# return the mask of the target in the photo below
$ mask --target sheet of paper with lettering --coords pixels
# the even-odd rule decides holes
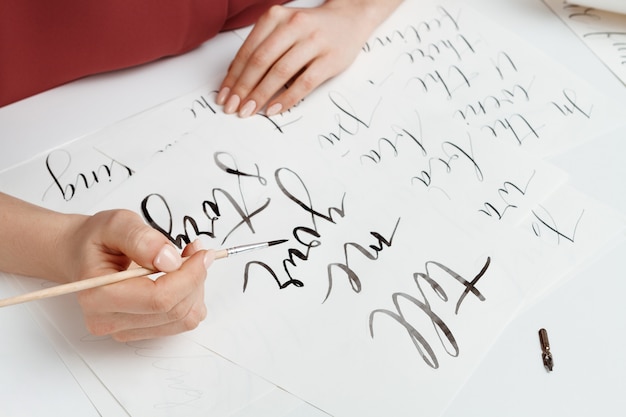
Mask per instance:
[[[537,170],[531,164],[514,168],[512,164],[524,160],[526,152],[540,156],[559,152],[587,140],[621,122],[623,110],[596,93],[582,81],[493,25],[483,21],[468,8],[450,3],[446,6],[407,1],[368,43],[353,68],[321,88],[290,112],[273,118],[258,115],[247,120],[225,117],[214,103],[218,79],[208,86],[154,111],[151,117],[154,123],[145,125],[146,134],[128,135],[140,127],[134,125],[127,129],[120,125],[97,148],[125,165],[140,170],[152,157],[177,143],[203,136],[210,149],[217,130],[255,140],[279,137],[312,147],[311,154],[322,154],[324,158],[361,178],[366,174],[373,176],[367,183],[405,184],[409,192],[421,196],[456,219],[458,210],[469,213],[482,225],[485,219],[493,219],[500,223],[518,223],[526,218],[526,230],[537,236],[539,224],[559,235],[558,224],[547,226],[532,213],[538,201],[566,180],[547,166]],[[502,153],[508,144],[511,154]]]
[[[466,6],[450,3],[445,7],[426,2],[408,0],[381,28],[366,46],[351,68],[314,92],[296,108],[285,114],[270,118],[259,115],[252,117],[264,120],[265,129],[250,133],[258,137],[280,133],[288,135],[293,131],[301,142],[323,142],[327,147],[340,148],[342,143],[350,143],[356,134],[355,127],[360,134],[379,122],[379,106],[395,106],[394,119],[406,118],[414,128],[410,132],[418,142],[427,141],[432,131],[439,132],[442,127],[454,128],[475,142],[482,141],[506,143],[540,156],[556,153],[591,139],[601,131],[614,128],[616,116],[625,112],[594,92],[586,83],[572,75],[569,71],[489,22],[478,24],[476,15]],[[213,101],[220,80],[216,78],[208,87],[172,103],[169,111],[157,110],[154,114],[155,124],[164,127],[174,138],[201,122],[232,126],[241,122],[233,118],[225,118]],[[146,135],[129,141],[127,136],[104,142],[98,149],[135,167],[137,155],[150,155],[162,148],[160,141]],[[359,91],[368,100],[359,104],[346,95],[348,91]],[[335,128],[326,132],[320,131],[329,120]],[[425,160],[435,155],[433,149],[426,149]]]
[[[543,0],[562,20],[597,56],[622,82],[626,84],[626,71],[624,47],[626,43],[626,15],[573,4],[563,0]]]
[[[435,414],[449,400],[493,340],[521,305],[523,295],[512,276],[504,269],[509,260],[492,256],[492,243],[471,234],[404,189],[390,184],[388,188],[368,187],[368,182],[346,185],[356,177],[316,158],[292,160],[297,153],[309,150],[291,141],[283,144],[281,151],[270,158],[260,153],[268,146],[277,149],[275,141],[248,141],[243,137],[215,132],[212,142],[220,151],[201,152],[201,143],[180,142],[112,194],[106,204],[139,210],[149,222],[180,245],[199,237],[212,247],[286,238],[288,243],[252,254],[239,256],[213,264],[206,286],[207,320],[189,337],[334,415],[396,415],[417,410]],[[428,392],[428,399],[418,400],[417,392]],[[174,169],[181,166],[198,167],[187,171]]]
[[[118,162],[94,148],[94,144],[100,140],[98,134],[70,142],[62,146],[48,151],[28,161],[0,173],[0,191],[40,206],[66,213],[77,212],[81,213],[88,212],[91,207],[133,174],[133,169]]]
[[[331,82],[286,115],[270,119],[259,115],[245,121],[226,117],[212,105],[213,90],[184,98],[172,108],[180,135],[157,147],[138,141],[141,159],[123,159],[129,153],[116,152],[115,142],[103,143],[100,150],[142,171],[107,203],[140,211],[147,220],[181,246],[199,236],[212,247],[283,238],[290,239],[283,247],[213,265],[207,285],[208,318],[190,337],[334,415],[437,415],[442,411],[494,339],[525,300],[566,274],[572,263],[538,238],[549,239],[564,234],[539,207],[564,181],[558,172],[525,154],[548,155],[585,139],[611,118],[611,106],[562,72],[507,41],[505,51],[489,45],[504,37],[493,35],[464,8],[431,7],[409,3],[381,31],[349,73]],[[590,229],[584,236],[593,245],[601,243]],[[607,219],[602,236],[610,235],[614,224]]]
[[[379,415],[383,413],[440,413],[495,338],[522,305],[525,297],[571,266],[530,233],[538,228],[537,221],[524,228],[471,221],[468,213],[436,210],[425,193],[416,193],[390,182],[378,187],[374,176],[342,169],[323,158],[314,158],[313,149],[290,140],[251,140],[230,130],[191,134],[161,155],[109,197],[107,206],[133,208],[180,246],[199,237],[210,247],[286,238],[289,242],[260,252],[217,262],[210,269],[206,286],[207,320],[189,337],[334,415]],[[594,247],[608,231],[591,229],[584,236]],[[542,163],[525,168],[540,172]],[[552,238],[548,228],[540,235]],[[269,156],[266,149],[278,150]]]
[[[196,346],[208,348],[336,416],[440,415],[499,333],[524,303],[561,281],[578,262],[599,250],[624,229],[622,220],[567,187],[564,175],[538,158],[588,140],[618,118],[616,107],[564,70],[492,26],[460,3],[435,4],[408,0],[374,36],[350,70],[323,86],[292,110],[274,118],[258,115],[244,120],[226,116],[213,104],[217,83],[99,133],[89,143],[97,143],[99,158],[77,172],[96,172],[102,164],[115,186],[105,185],[107,198],[88,210],[123,207],[136,211],[180,247],[199,237],[209,248],[285,238],[288,242],[263,251],[218,262],[211,267],[206,286],[207,320],[188,336]],[[61,200],[78,194],[75,179],[82,180],[78,173],[69,174],[65,153],[35,163],[41,173],[41,186]],[[73,339],[77,350],[104,376],[112,392],[124,392],[125,383],[110,343],[99,349]],[[196,359],[195,352],[174,344],[175,350]]]

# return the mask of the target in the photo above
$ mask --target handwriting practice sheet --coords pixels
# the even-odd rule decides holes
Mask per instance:
[[[311,413],[338,416],[440,416],[504,328],[518,312],[567,279],[571,270],[625,236],[624,217],[580,193],[545,157],[570,149],[617,125],[624,111],[565,70],[461,3],[406,0],[370,39],[352,67],[318,89],[290,111],[270,118],[260,114],[244,119],[225,115],[214,102],[221,77],[216,73],[204,87],[96,133],[53,150],[0,175],[0,190],[59,211],[93,212],[116,207],[133,210],[180,249],[197,238],[209,249],[282,239],[284,244],[214,263],[208,271],[205,293],[208,318],[194,331],[170,339],[128,344],[90,337],[79,322],[80,312],[71,295],[40,303],[55,326],[131,416],[169,416],[232,415],[238,403],[250,404],[272,393],[275,385],[311,404]]]
[[[49,333],[57,336],[53,337],[57,352],[70,367],[74,377],[86,392],[100,415],[120,415],[153,417],[184,416],[260,416],[275,416],[288,417],[297,410],[311,417],[328,415],[261,378],[225,359],[183,335],[156,340],[151,340],[120,344],[107,337],[96,337],[86,333],[79,308],[70,295],[43,300],[35,306],[30,306],[34,316],[40,318],[41,326],[49,328]],[[15,286],[23,291],[33,291],[51,286],[47,281],[31,278],[15,280]],[[72,346],[76,356],[93,376],[85,375],[85,371],[65,349],[65,345]],[[268,414],[263,411],[268,402],[273,405]],[[105,388],[94,386],[93,377]],[[4,276],[8,285],[10,276]],[[110,401],[106,394],[114,398]]]
[[[133,175],[134,170],[110,158],[95,148],[94,143],[98,141],[98,134],[77,140],[55,149],[51,149],[43,154],[10,169],[0,174],[0,190],[6,193],[38,205],[54,210],[67,213],[78,212],[88,212],[95,202],[102,200],[106,195]]]
[[[495,39],[469,10],[455,6],[426,6],[409,1],[398,14],[410,20],[393,19],[378,32],[352,69],[323,87],[287,114],[272,119],[259,115],[243,121],[225,116],[212,104],[216,89],[209,87],[155,111],[163,134],[111,138],[96,146],[105,154],[140,173],[117,190],[102,207],[124,207],[140,211],[145,219],[181,247],[198,237],[211,247],[287,238],[288,243],[260,253],[213,265],[207,285],[208,318],[191,336],[194,340],[262,376],[333,415],[412,415],[419,411],[439,415],[497,335],[526,300],[536,296],[565,275],[572,264],[572,253],[585,254],[552,242],[566,233],[556,212],[574,205],[551,207],[546,202],[566,181],[562,174],[538,159],[586,139],[615,115],[614,108],[559,70],[536,66],[540,59],[511,40],[509,51],[487,44]],[[568,233],[599,248],[616,232],[615,219],[599,209],[581,219],[578,210]],[[591,218],[606,219],[598,228]]]
[[[622,82],[626,84],[626,15],[573,4],[563,0],[543,0],[562,20],[597,56]]]

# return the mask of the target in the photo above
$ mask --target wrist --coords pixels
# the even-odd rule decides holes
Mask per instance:
[[[50,230],[51,235],[48,244],[52,251],[49,255],[45,273],[48,275],[45,278],[61,283],[71,282],[80,279],[76,270],[76,265],[81,262],[82,247],[85,243],[81,233],[89,216],[77,214],[66,214],[54,213],[57,222],[54,228]]]
[[[68,279],[66,268],[68,242],[72,242],[77,228],[70,225],[79,222],[77,215],[66,215],[33,205],[0,192],[0,235],[3,239],[0,243],[0,270],[21,275],[45,278],[61,282]]]
[[[327,0],[323,6],[341,13],[347,14],[350,18],[358,20],[363,36],[366,40],[370,36],[372,31],[386,19],[390,16],[395,9],[404,1],[402,0]]]

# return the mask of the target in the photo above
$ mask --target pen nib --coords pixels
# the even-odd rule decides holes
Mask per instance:
[[[540,343],[542,351],[542,358],[544,366],[548,371],[552,371],[554,364],[547,332],[546,329],[543,328],[539,330],[539,335]]]

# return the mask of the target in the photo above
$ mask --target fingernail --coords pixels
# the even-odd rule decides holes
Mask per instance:
[[[153,262],[154,267],[163,272],[168,272],[176,270],[181,266],[182,260],[179,254],[173,246],[169,245],[164,245],[155,258]]]
[[[250,100],[245,103],[245,104],[240,110],[239,115],[242,119],[248,117],[255,111],[256,107],[256,103],[254,100]]]
[[[266,116],[270,117],[275,115],[279,113],[282,109],[282,104],[278,103],[275,103],[268,108],[266,112]]]
[[[218,105],[222,105],[225,103],[226,99],[230,92],[230,88],[226,87],[223,87],[219,92],[217,98],[216,97],[216,102]]]
[[[210,250],[206,252],[206,253],[204,256],[204,262],[205,268],[209,268],[213,262],[215,258],[215,254],[214,251]]]
[[[195,239],[192,243],[194,253],[200,250],[203,250],[204,248],[202,243],[199,239]]]
[[[226,103],[224,107],[224,113],[229,114],[233,114],[238,108],[240,103],[240,99],[238,95],[235,94],[230,97]]]

